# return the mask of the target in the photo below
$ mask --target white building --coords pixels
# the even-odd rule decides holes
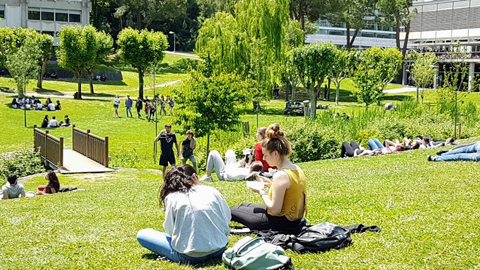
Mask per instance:
[[[396,47],[396,34],[392,27],[385,27],[379,24],[375,21],[375,17],[371,16],[372,17],[365,17],[365,25],[364,29],[360,30],[353,44],[354,48],[385,47]],[[307,35],[306,38],[305,43],[319,43],[317,42],[331,43],[341,47],[346,46],[346,28],[345,23],[336,24],[330,23],[328,20],[322,19],[317,22],[318,30],[316,34]],[[350,35],[353,36],[355,29],[350,29]],[[377,17],[381,16],[377,11],[376,13]]]
[[[413,2],[413,8],[417,9],[418,13],[411,24],[408,47],[413,50],[420,51],[431,50],[436,53],[440,60],[439,71],[439,77],[443,78],[443,65],[448,65],[449,61],[445,55],[452,50],[453,46],[460,44],[461,50],[467,52],[468,57],[467,61],[470,67],[469,82],[471,82],[476,74],[480,74],[480,0],[417,0]],[[404,40],[406,34],[401,32],[401,39]]]
[[[52,35],[55,39],[55,43],[58,44],[57,34],[64,25],[74,25],[72,24],[88,25],[90,20],[89,15],[91,8],[91,4],[89,0],[0,0],[0,19],[1,17],[0,27],[18,27],[35,29],[38,32]]]

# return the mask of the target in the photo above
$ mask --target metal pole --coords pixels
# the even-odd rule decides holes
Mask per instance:
[[[27,127],[27,119],[26,116],[27,118],[26,113],[26,106],[24,105],[25,106],[24,109],[24,126]]]
[[[456,133],[457,127],[457,94],[458,92],[456,88],[455,93],[455,112],[454,123],[455,121],[454,126],[454,138],[456,141],[457,137],[456,135],[457,131]]]

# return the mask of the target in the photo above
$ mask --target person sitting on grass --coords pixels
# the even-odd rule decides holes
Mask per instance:
[[[462,145],[458,146],[451,150],[444,153],[439,152],[440,156],[432,156],[428,155],[428,161],[476,161],[474,162],[480,161],[480,141],[470,144]]]
[[[229,241],[228,237],[230,232],[229,225],[231,217],[230,210],[225,199],[218,190],[209,186],[199,185],[199,180],[193,167],[189,165],[183,165],[178,167],[173,167],[166,173],[163,184],[160,190],[160,206],[165,206],[165,217],[163,225],[165,232],[161,232],[153,229],[143,229],[138,232],[137,239],[140,244],[147,249],[174,262],[196,264],[221,257]]]
[[[18,179],[17,175],[13,174],[10,174],[7,179],[8,182],[2,187],[2,195],[3,200],[9,199],[18,198],[21,196],[22,198],[25,197],[25,192],[24,187],[22,184],[18,184],[17,179]]]
[[[199,181],[213,181],[212,172],[215,171],[219,180],[231,181],[244,180],[249,173],[249,168],[252,161],[253,163],[252,153],[252,149],[245,149],[244,152],[245,157],[241,160],[237,162],[236,156],[234,150],[228,149],[225,155],[225,163],[220,154],[217,150],[212,150],[209,154],[207,158],[206,170],[206,174]]]
[[[45,116],[42,122],[41,127],[42,128],[47,128],[49,124],[49,119],[48,115],[45,115]]]
[[[55,116],[53,116],[48,125],[48,128],[55,128],[59,126],[58,121],[57,121]]]
[[[48,171],[46,174],[45,178],[48,182],[48,183],[45,187],[45,185],[38,186],[38,190],[40,190],[35,194],[37,195],[41,195],[58,193],[60,189],[60,185],[59,180],[55,172],[53,171]]]
[[[60,127],[67,127],[71,125],[70,119],[68,115],[65,115],[64,118],[64,122],[60,122]]]
[[[270,229],[287,233],[298,234],[306,223],[303,217],[307,207],[306,177],[300,167],[290,162],[288,158],[292,154],[291,144],[287,139],[283,131],[281,131],[278,124],[272,124],[267,128],[266,135],[267,138],[262,143],[264,157],[270,166],[275,166],[279,169],[273,176],[273,181],[264,180],[260,177],[257,179],[264,181],[266,186],[270,186],[268,194],[263,190],[252,189],[252,191],[259,194],[265,205],[258,205],[245,203],[231,207],[232,221],[240,223],[246,226],[252,230],[268,230]]]

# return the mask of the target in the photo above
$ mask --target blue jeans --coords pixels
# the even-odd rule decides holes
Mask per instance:
[[[195,264],[204,262],[211,259],[220,258],[225,250],[225,247],[213,253],[206,256],[200,257],[190,257],[184,254],[179,253],[172,248],[171,241],[171,237],[166,233],[157,231],[153,229],[143,229],[138,232],[137,237],[138,242],[144,247],[149,250],[161,256],[165,257],[171,261],[181,263],[188,263]]]
[[[130,117],[133,117],[131,109],[131,107],[126,107],[126,112],[127,118],[130,114]]]
[[[480,161],[480,141],[476,142],[477,143],[467,145],[459,146],[440,156],[435,158],[435,161]]]
[[[184,166],[185,165],[188,159],[189,160],[193,163],[192,164],[193,168],[194,166],[195,171],[197,171],[197,165],[196,160],[193,154],[191,155],[189,156],[191,157],[186,158],[182,158],[182,162]]]
[[[385,147],[379,140],[375,138],[375,139],[371,140],[373,139],[368,140],[368,143],[370,150],[376,150],[376,149],[380,150],[384,148]]]

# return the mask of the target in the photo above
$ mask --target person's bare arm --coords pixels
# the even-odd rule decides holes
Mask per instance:
[[[23,199],[26,195],[25,196],[25,191],[23,191],[21,192],[21,196]]]
[[[178,143],[179,142],[175,141],[175,145],[177,152],[177,156],[180,157],[180,155]],[[183,148],[183,145],[182,146]]]
[[[275,215],[280,213],[283,206],[283,203],[286,190],[290,187],[290,180],[288,176],[285,172],[279,172],[274,175],[273,179],[272,190],[272,199],[270,199],[264,191],[259,191],[260,194],[267,208],[271,213]]]
[[[5,200],[9,199],[8,198],[8,193],[5,191],[2,192],[3,196],[2,199]]]
[[[50,187],[51,194],[57,193],[58,192],[54,189],[56,188]]]

